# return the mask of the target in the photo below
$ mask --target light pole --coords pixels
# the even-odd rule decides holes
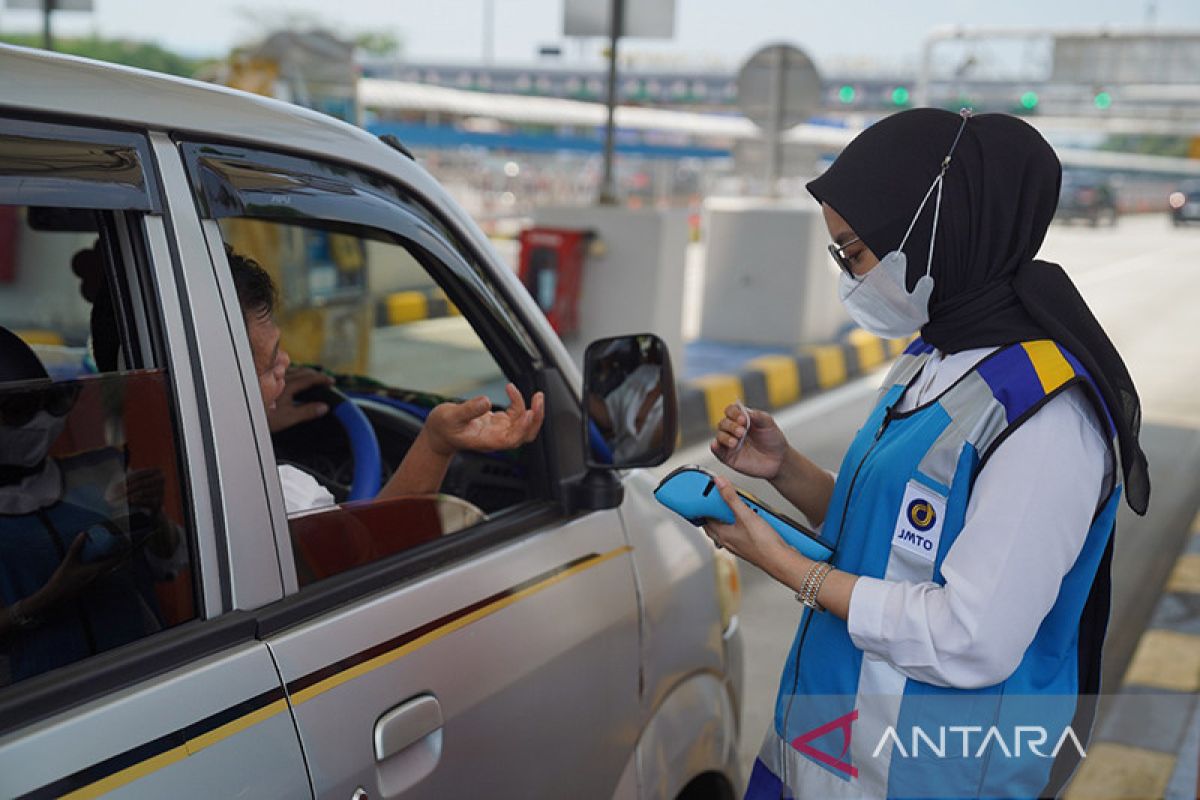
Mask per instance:
[[[483,59],[485,64],[492,64],[494,56],[494,0],[483,0],[484,4],[483,12]]]
[[[56,0],[42,0],[43,20],[43,48],[48,51],[54,51],[54,46],[51,22],[51,17],[56,5]]]
[[[607,121],[605,135],[603,175],[598,201],[599,205],[615,205],[617,201],[613,166],[615,143],[615,112],[617,101],[617,72],[618,44],[623,25],[624,0],[611,0],[610,27],[609,32],[610,36],[607,96],[606,103]]]

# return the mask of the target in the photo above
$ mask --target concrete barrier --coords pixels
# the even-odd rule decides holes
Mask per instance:
[[[902,352],[909,339],[883,340],[861,330],[855,330],[838,342],[801,347],[794,355],[765,355],[749,360],[735,373],[715,373],[680,382],[677,387],[681,445],[690,445],[710,438],[727,405],[739,398],[750,407],[774,412],[812,395],[840,385],[875,369]]]
[[[840,302],[829,302],[837,295],[838,269],[828,255],[829,234],[819,207],[808,198],[783,199],[749,198],[708,198],[704,206],[704,261],[699,339],[711,341],[774,346],[804,341],[826,341],[835,336],[850,321]]]
[[[710,438],[727,405],[739,399],[752,408],[777,411],[815,394],[841,385],[879,367],[902,352],[909,339],[883,340],[857,328],[837,342],[804,346],[791,355],[775,354],[759,356],[749,360],[735,373],[711,373],[677,383],[680,436],[679,446],[692,444]],[[439,288],[393,292],[378,299],[375,326],[386,327],[422,320],[457,315],[458,311]]]
[[[387,327],[427,319],[459,315],[458,309],[447,299],[445,294],[439,287],[392,292],[380,297],[377,302],[375,318],[375,327]]]

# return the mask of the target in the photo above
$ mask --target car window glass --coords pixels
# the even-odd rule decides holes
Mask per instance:
[[[482,270],[442,220],[425,205],[389,181],[369,173],[342,165],[224,145],[184,143],[181,147],[196,189],[202,214],[211,219],[242,218],[270,219],[293,224],[312,224],[330,232],[342,228],[375,230],[405,235],[433,254],[461,290],[486,309],[491,324],[497,325],[532,358],[538,353],[504,295],[488,282]]]
[[[385,484],[402,463],[435,406],[484,395],[498,414],[510,405],[505,386],[510,380],[482,328],[460,312],[447,292],[490,291],[477,274],[464,286],[461,264],[450,264],[453,254],[440,232],[421,223],[396,222],[395,211],[380,207],[387,199],[346,195],[338,184],[308,182],[304,204],[320,210],[312,194],[327,191],[336,197],[334,218],[258,216],[260,197],[245,216],[226,209],[218,224],[231,267],[237,259],[249,259],[269,274],[278,294],[272,316],[281,346],[291,364],[290,380],[297,380],[297,368],[321,371],[361,411],[380,453],[379,482]],[[300,582],[301,586],[430,543],[523,503],[531,497],[528,448],[497,452],[459,452],[440,485],[399,499],[379,500],[355,494],[363,461],[354,447],[356,434],[335,413],[281,427],[279,409],[296,406],[287,390],[268,413]],[[291,186],[296,179],[240,176],[243,184]],[[364,217],[393,228],[348,224],[360,199]],[[481,302],[474,313],[487,321],[495,307]],[[255,351],[255,333],[250,332],[251,352]]]
[[[433,398],[464,397],[485,393],[499,404],[507,404],[504,374],[470,323],[459,312],[423,265],[432,259],[409,242],[387,239],[373,231],[339,232],[262,220],[226,219],[220,222],[222,238],[234,253],[251,258],[271,275],[279,297],[274,317],[283,333],[283,343],[293,364],[318,365],[334,373],[362,378],[361,392],[390,390],[389,394],[419,405],[422,393]]]
[[[53,196],[68,201],[80,191],[80,206],[20,205],[20,186],[14,182],[1,188],[0,223],[0,688],[161,632],[197,616],[190,527],[168,374],[155,357],[154,342],[136,340],[130,319],[135,309],[125,278],[138,268],[135,216],[124,205],[105,209],[86,188],[59,186]],[[25,169],[35,176],[45,163],[18,159],[10,150],[2,165],[10,178]],[[127,198],[139,165],[111,166],[124,185],[110,199]],[[44,184],[34,183],[33,198],[47,200]],[[58,153],[69,162],[70,143],[59,142]]]

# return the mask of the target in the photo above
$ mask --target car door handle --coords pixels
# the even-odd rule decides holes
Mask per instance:
[[[445,723],[438,699],[431,694],[424,694],[411,699],[383,714],[376,723],[374,731],[374,747],[376,760],[381,762],[439,731]]]

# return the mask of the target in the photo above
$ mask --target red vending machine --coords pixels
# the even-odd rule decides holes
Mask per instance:
[[[582,285],[582,271],[590,245],[595,236],[594,231],[574,229],[536,227],[522,231],[519,235],[520,251],[518,276],[548,320],[554,330],[560,335],[570,334],[578,329],[578,303]]]

